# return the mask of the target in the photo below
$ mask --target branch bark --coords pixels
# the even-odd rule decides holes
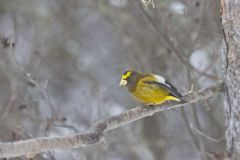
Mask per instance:
[[[163,111],[169,110],[200,101],[203,101],[212,97],[222,91],[224,87],[223,82],[218,82],[216,84],[198,91],[199,92],[193,92],[185,94],[183,98],[188,102],[180,104],[174,102],[170,102],[166,104],[155,106],[140,106],[122,113],[121,114],[104,119],[97,122],[90,128],[88,132],[68,136],[56,137],[44,137],[25,140],[14,142],[10,142],[0,143],[0,158],[5,158],[16,157],[25,155],[27,156],[34,155],[38,153],[44,152],[56,149],[62,149],[71,148],[84,147],[92,145],[97,143],[101,141],[104,133],[111,130],[122,126],[135,121],[142,118],[153,115],[155,113]]]
[[[221,0],[222,19],[223,31],[222,59],[224,64],[224,81],[226,85],[225,98],[225,114],[227,126],[227,132],[226,136],[228,152],[230,159],[239,159],[240,157],[240,98],[240,47],[239,49],[240,37],[239,35],[240,31],[240,1],[238,0]]]

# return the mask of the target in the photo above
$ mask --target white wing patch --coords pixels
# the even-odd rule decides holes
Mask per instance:
[[[155,77],[158,82],[163,84],[166,85],[166,86],[171,88],[171,86],[167,83],[166,82],[165,78],[162,76],[154,74],[152,74],[154,77],[154,79]]]
[[[153,74],[154,78],[156,78],[157,81],[161,83],[165,84],[165,78],[164,77],[159,75]]]

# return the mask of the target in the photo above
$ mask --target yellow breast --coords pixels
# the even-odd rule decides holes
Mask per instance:
[[[143,82],[149,80],[154,80],[154,78],[150,77],[146,77],[140,80],[139,81],[134,90],[132,93],[133,96],[138,100],[146,104],[160,104],[164,102],[169,99],[168,98],[169,92],[164,88],[160,86],[152,85],[150,85],[146,83]]]

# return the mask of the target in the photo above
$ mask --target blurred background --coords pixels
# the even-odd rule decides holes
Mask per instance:
[[[129,94],[126,88],[120,88],[118,84],[122,73],[128,69],[159,74],[164,76],[183,93],[200,89],[215,83],[221,79],[221,62],[219,58],[219,49],[221,37],[221,30],[219,22],[220,6],[219,1],[213,0],[149,0],[116,0],[18,0],[1,0],[0,11],[0,74],[0,126],[0,141],[13,141],[44,136],[62,136],[86,131],[96,121],[122,112],[140,105]],[[209,100],[169,111],[158,113],[152,116],[113,130],[105,134],[105,146],[99,144],[86,148],[62,150],[39,154],[33,159],[54,160],[204,160],[211,159],[211,152],[223,152],[225,148],[224,132],[225,128],[222,99],[220,95]],[[24,159],[23,156],[15,159]]]

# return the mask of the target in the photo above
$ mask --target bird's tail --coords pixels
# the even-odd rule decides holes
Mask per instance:
[[[175,101],[180,102],[182,100],[178,98],[171,95],[167,96],[165,98],[166,101]]]
[[[176,101],[182,103],[186,103],[186,101],[184,100],[182,95],[180,94],[177,96],[171,95],[171,94],[167,96],[166,99],[167,100]]]

